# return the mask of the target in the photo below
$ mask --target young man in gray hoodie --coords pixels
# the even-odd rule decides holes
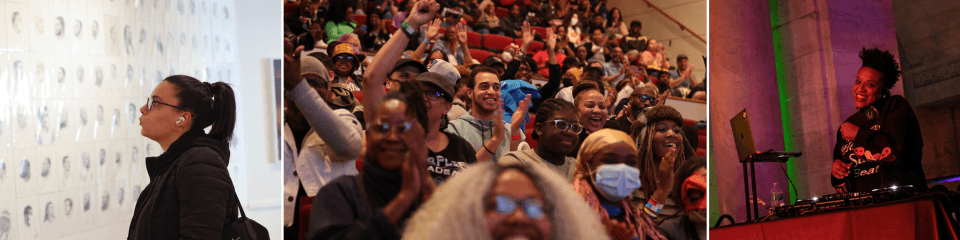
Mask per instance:
[[[530,95],[518,104],[517,110],[513,115],[510,123],[504,123],[503,118],[503,110],[500,88],[500,80],[495,70],[487,67],[479,67],[473,71],[467,83],[473,100],[470,112],[451,122],[445,131],[459,136],[467,141],[477,150],[476,157],[478,162],[491,161],[497,162],[500,156],[510,151],[516,150],[519,144],[525,140],[525,136],[520,129],[529,107]]]

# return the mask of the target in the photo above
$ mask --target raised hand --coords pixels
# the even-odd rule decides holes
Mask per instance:
[[[518,131],[524,120],[527,115],[530,106],[531,98],[531,94],[527,94],[523,100],[518,103],[517,110],[513,114],[511,118],[511,131]],[[516,134],[516,132],[512,132],[512,134]]]
[[[426,33],[425,34],[425,39],[427,40],[431,40],[435,38],[439,33],[440,26],[442,22],[440,19],[435,19],[433,22],[429,23],[429,25]]]
[[[497,103],[498,108],[495,112],[494,123],[494,128],[493,137],[496,138],[501,138],[504,136],[505,132],[505,128],[503,118],[503,111],[502,104],[503,104],[502,100],[498,100]],[[497,149],[492,149],[495,150]]]
[[[522,42],[524,46],[529,45],[534,39],[534,35],[531,27],[529,23],[530,22],[524,21],[522,28]]]
[[[426,0],[424,1],[420,1],[416,3],[406,19],[407,24],[415,29],[419,29],[423,24],[427,24],[434,16],[436,12],[440,7],[439,3],[436,3],[435,0]]]
[[[420,124],[414,124],[407,136],[402,139],[408,150],[403,165],[401,166],[402,174],[402,179],[401,192],[405,192],[411,196],[417,196],[421,194],[421,189],[423,182],[423,178],[429,178],[429,175],[423,175],[426,168],[427,152],[426,142],[422,139],[426,132]]]
[[[466,28],[466,26],[461,23],[459,23],[456,27],[456,33],[458,37],[458,39],[462,46],[467,44],[468,36]]]
[[[550,51],[554,51],[555,47],[557,43],[557,36],[553,27],[549,27],[546,31],[546,45],[548,52]]]
[[[284,64],[284,86],[287,91],[291,90],[298,84],[302,81],[301,72],[300,53],[305,47],[301,46],[294,48],[292,43],[289,39],[285,39],[285,43]]]

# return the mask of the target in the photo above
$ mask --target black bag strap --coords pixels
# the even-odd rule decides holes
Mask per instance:
[[[230,192],[233,198],[232,199],[236,201],[236,206],[239,210],[241,217],[240,219],[248,219],[242,207],[242,205],[236,192],[235,187],[232,182],[232,178],[228,182],[230,186],[231,191]],[[251,225],[251,221],[244,221],[245,229],[247,232],[247,236],[249,236],[256,240],[256,233],[250,232],[255,228]],[[222,166],[228,171],[228,177],[229,175],[229,170],[226,165],[225,161],[221,161]]]

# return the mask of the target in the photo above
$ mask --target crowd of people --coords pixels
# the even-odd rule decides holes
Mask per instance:
[[[665,46],[641,34],[641,21],[625,23],[618,8],[608,9],[604,0],[483,0],[406,0],[402,1],[302,0],[285,3],[284,126],[284,218],[287,237],[314,239],[491,238],[525,237],[529,239],[705,239],[706,228],[705,159],[696,155],[697,127],[686,124],[678,110],[664,104],[667,97],[705,99],[706,80],[697,80],[687,57],[678,54],[675,67],[668,60]],[[494,56],[475,56],[471,39],[486,33],[516,38],[518,43],[496,47]],[[498,17],[497,9],[509,10],[509,14]],[[303,206],[309,206],[309,213],[301,213]]]

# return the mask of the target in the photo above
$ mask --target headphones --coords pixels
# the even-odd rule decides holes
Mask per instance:
[[[185,117],[180,117],[178,121],[176,123],[178,124],[184,121],[185,121]]]

